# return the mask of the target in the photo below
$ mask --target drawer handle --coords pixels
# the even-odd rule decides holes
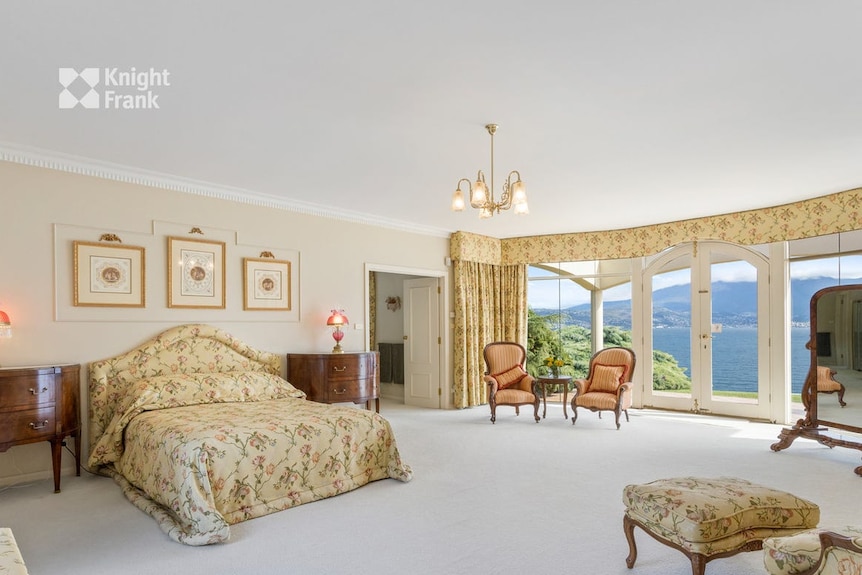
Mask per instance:
[[[342,372],[346,371],[347,367],[348,366],[344,366],[340,368],[336,366],[333,366],[333,370],[337,372]]]
[[[45,420],[40,423],[38,422],[31,422],[29,423],[29,427],[34,430],[39,430],[43,429],[47,427],[49,422],[48,420]]]
[[[48,391],[48,386],[44,387],[40,390],[32,389],[34,388],[29,388],[29,392],[34,395],[37,395]]]
[[[333,392],[337,395],[342,395],[346,393],[347,391],[346,389],[336,390],[334,388]]]

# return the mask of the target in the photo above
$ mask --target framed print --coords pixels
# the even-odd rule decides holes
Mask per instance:
[[[74,241],[73,246],[73,306],[145,307],[145,249],[141,247]]]
[[[243,284],[243,310],[250,310],[289,311],[291,307],[291,261],[263,258],[243,258],[244,279]]]
[[[168,308],[225,308],[225,242],[175,237],[168,237]]]

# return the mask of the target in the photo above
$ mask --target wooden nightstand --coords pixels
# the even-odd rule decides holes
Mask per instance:
[[[325,403],[338,403],[342,402],[365,403],[370,410],[370,400],[375,400],[375,411],[379,413],[379,373],[377,352],[359,352],[355,353],[321,354],[287,354],[287,380],[296,387],[306,393],[308,400]]]
[[[74,436],[76,475],[80,477],[80,441],[81,435],[80,412],[80,389],[79,384],[80,364],[67,365],[28,367],[14,367],[0,368],[0,419],[4,422],[0,429],[0,453],[14,446],[44,441],[51,442],[55,493],[60,491],[60,476],[63,441],[68,436]]]

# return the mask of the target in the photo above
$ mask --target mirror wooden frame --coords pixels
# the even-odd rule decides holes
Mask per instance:
[[[801,437],[814,440],[829,447],[844,447],[862,450],[862,443],[840,439],[826,435],[830,427],[857,433],[862,433],[862,427],[840,422],[821,420],[818,416],[817,365],[818,356],[817,341],[817,311],[820,298],[829,294],[853,291],[862,291],[862,284],[850,284],[824,288],[816,292],[810,300],[810,340],[805,344],[810,353],[810,367],[802,388],[801,397],[805,412],[805,417],[801,419],[791,428],[782,429],[779,435],[779,441],[771,445],[771,449],[776,452],[789,447],[796,438]],[[854,469],[855,474],[862,476],[862,464]]]

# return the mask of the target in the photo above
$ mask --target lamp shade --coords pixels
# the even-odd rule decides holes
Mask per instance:
[[[487,195],[488,191],[485,182],[478,178],[472,187],[470,201],[472,208],[482,208],[488,201]]]
[[[460,187],[454,192],[453,196],[451,209],[454,211],[463,211],[465,208],[465,200],[463,194]]]
[[[348,324],[349,322],[348,318],[344,315],[343,310],[331,310],[331,314],[327,321],[327,325],[332,326],[339,326]]]
[[[527,201],[525,189],[525,186],[519,178],[512,186],[512,201],[514,205],[525,204]]]
[[[11,337],[11,329],[12,327],[10,319],[7,313],[1,310],[0,311],[0,338],[7,338]]]

